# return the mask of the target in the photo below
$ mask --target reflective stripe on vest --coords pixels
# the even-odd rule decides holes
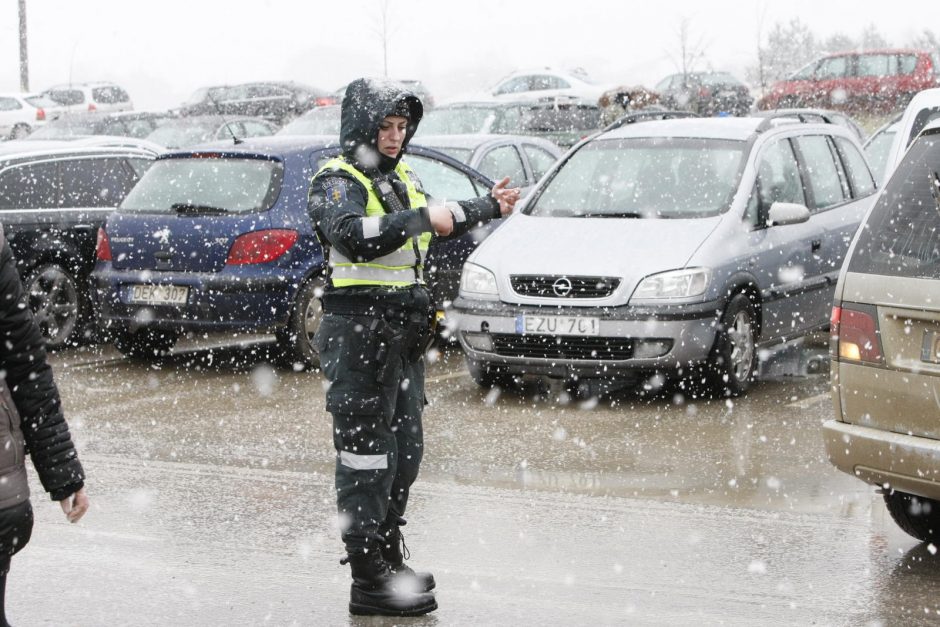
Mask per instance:
[[[363,286],[408,286],[416,283],[423,283],[423,264],[431,238],[431,232],[426,232],[416,237],[410,238],[398,249],[368,262],[358,262],[347,258],[335,248],[331,248],[329,253],[330,275],[334,287]],[[366,218],[378,218],[387,214],[371,180],[340,156],[327,161],[315,176],[331,170],[341,170],[351,175],[363,185],[367,191]],[[394,169],[400,180],[405,184],[411,209],[416,210],[427,206],[426,197],[416,187],[410,175],[412,169],[400,161]],[[415,240],[417,240],[419,257],[415,253]]]

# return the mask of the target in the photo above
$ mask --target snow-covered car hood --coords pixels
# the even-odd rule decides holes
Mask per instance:
[[[685,267],[692,255],[718,226],[722,216],[684,220],[673,219],[571,218],[533,217],[517,213],[485,240],[468,260],[490,270],[496,275],[501,300],[508,302],[543,302],[557,304],[558,300],[520,296],[511,290],[509,279],[512,275],[617,277],[621,279],[620,286],[608,297],[603,299],[603,304],[625,304],[639,281],[648,275]],[[599,305],[599,300],[591,300],[588,304]]]

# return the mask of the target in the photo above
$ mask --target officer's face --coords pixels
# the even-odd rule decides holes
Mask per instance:
[[[389,157],[396,158],[399,154],[406,136],[408,121],[405,117],[392,115],[384,118],[379,128],[377,146],[379,151],[383,154]]]

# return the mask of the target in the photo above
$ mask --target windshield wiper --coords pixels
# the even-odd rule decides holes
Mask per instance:
[[[230,213],[228,209],[207,205],[188,203],[174,203],[170,207],[179,214],[188,215],[224,215]]]
[[[601,213],[589,213],[579,214],[575,217],[605,218],[641,218],[645,217],[645,214],[638,212],[603,212]]]

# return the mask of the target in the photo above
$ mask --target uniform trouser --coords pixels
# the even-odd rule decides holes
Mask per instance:
[[[327,409],[332,413],[334,445],[337,452],[335,484],[342,537],[348,552],[355,553],[374,543],[376,538],[396,528],[406,509],[410,488],[417,476],[423,452],[422,412],[424,405],[424,358],[402,342],[404,328],[381,318],[326,314],[321,322],[316,341],[323,371],[330,383],[327,393]]]

